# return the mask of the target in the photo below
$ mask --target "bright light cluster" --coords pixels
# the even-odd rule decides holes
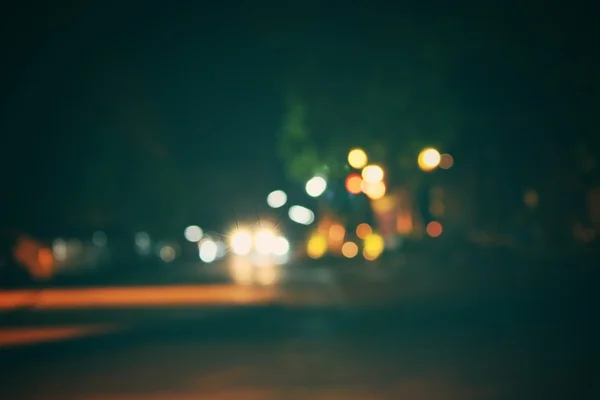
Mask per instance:
[[[278,235],[271,229],[264,228],[255,232],[245,229],[236,229],[229,237],[229,244],[233,253],[239,256],[245,256],[250,254],[253,250],[260,255],[267,255],[284,256],[289,252],[290,246],[289,242],[285,237]]]

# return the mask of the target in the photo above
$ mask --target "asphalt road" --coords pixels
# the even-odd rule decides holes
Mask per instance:
[[[340,273],[336,267],[291,272],[268,285],[257,283],[224,285],[222,290],[267,290],[275,296],[266,303],[256,303],[202,316],[173,317],[179,306],[166,314],[142,320],[112,319],[116,311],[103,309],[105,319],[94,335],[82,335],[80,339],[44,345],[6,348],[0,352],[0,385],[4,398],[15,399],[424,399],[600,399],[600,378],[597,315],[597,274],[593,264],[539,265],[512,262],[499,269],[500,261],[484,265],[462,264],[456,262],[431,265],[380,266],[366,274]],[[86,308],[69,315],[73,318],[102,311]],[[38,315],[29,320],[44,320]]]

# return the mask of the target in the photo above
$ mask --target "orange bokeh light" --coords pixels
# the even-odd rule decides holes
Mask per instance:
[[[370,225],[366,223],[362,223],[357,226],[356,231],[357,236],[361,239],[364,239],[372,233],[372,229]]]
[[[442,234],[442,226],[440,222],[436,221],[431,221],[433,222],[428,223],[426,229],[427,234],[431,237],[433,238],[438,237]]]
[[[329,232],[329,236],[330,240],[335,241],[343,241],[346,232],[343,226],[339,224],[335,224],[330,227]]]
[[[448,169],[452,167],[454,162],[454,161],[453,157],[449,154],[442,154],[440,160],[439,167],[442,169]]]
[[[350,258],[351,258],[355,257],[358,253],[358,247],[355,243],[351,242],[346,242],[342,247],[342,253],[345,257]]]
[[[346,179],[346,185],[345,185],[348,192],[354,194],[359,194],[362,190],[362,179],[360,175],[358,174],[350,174]]]

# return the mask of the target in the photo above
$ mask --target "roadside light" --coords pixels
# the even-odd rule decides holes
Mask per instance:
[[[367,153],[366,155],[365,151],[359,148],[354,148],[349,152],[348,157],[348,162],[350,166],[356,169],[361,169],[367,164],[368,160]]]
[[[424,148],[420,153],[417,160],[420,169],[426,172],[431,171],[438,167],[441,161],[441,156],[438,150],[431,148]]]

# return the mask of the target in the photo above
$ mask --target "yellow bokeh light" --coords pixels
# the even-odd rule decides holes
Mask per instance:
[[[376,183],[383,180],[384,176],[384,171],[380,166],[376,165],[367,165],[362,171],[362,179],[368,183]]]
[[[382,180],[374,183],[363,182],[362,189],[365,194],[372,200],[376,200],[380,199],[384,197],[386,193],[386,187]]]
[[[377,258],[383,251],[385,247],[385,243],[383,238],[379,235],[375,233],[372,233],[366,237],[364,241],[364,247],[363,254],[367,260],[371,260]]]
[[[317,234],[312,236],[309,240],[307,244],[307,252],[308,256],[314,259],[320,258],[326,253],[328,245],[327,244],[327,239],[323,235]]]
[[[365,239],[372,233],[372,229],[370,225],[366,223],[362,223],[357,226],[356,231],[357,237],[364,240]]]
[[[348,162],[353,168],[358,169],[364,168],[368,161],[368,157],[364,150],[359,148],[355,148],[350,151],[348,155]]]
[[[426,148],[422,150],[418,157],[418,164],[420,169],[424,171],[431,171],[438,167],[441,161],[441,156],[438,150],[431,148]]]
[[[358,253],[358,247],[355,243],[351,242],[346,242],[342,247],[342,253],[345,257],[350,258],[351,258],[355,257]]]
[[[376,214],[381,214],[391,212],[397,207],[397,203],[396,199],[392,196],[385,196],[381,198],[376,200],[371,203],[373,210]]]

